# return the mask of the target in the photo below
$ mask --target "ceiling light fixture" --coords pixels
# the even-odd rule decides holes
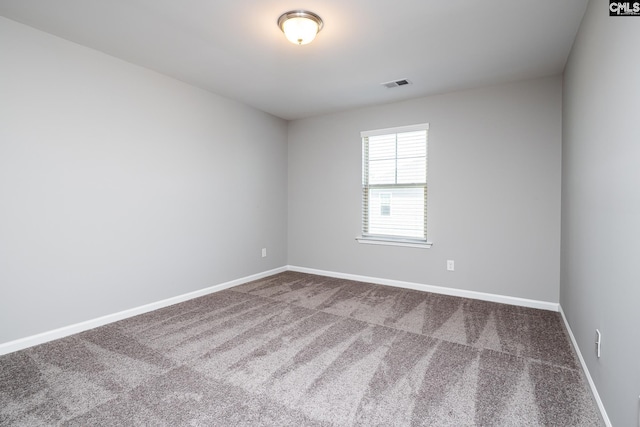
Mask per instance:
[[[288,40],[295,44],[303,45],[312,42],[317,34],[323,27],[323,21],[319,16],[311,12],[303,10],[296,10],[283,13],[278,20],[278,25],[284,33]]]

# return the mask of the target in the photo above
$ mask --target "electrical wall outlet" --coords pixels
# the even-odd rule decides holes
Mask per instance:
[[[454,271],[454,260],[447,260],[447,271]]]
[[[262,248],[262,257],[266,257],[267,255],[267,250],[266,248]]]

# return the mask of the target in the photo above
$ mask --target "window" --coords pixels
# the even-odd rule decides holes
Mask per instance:
[[[362,190],[362,237],[357,239],[362,243],[393,244],[424,247],[430,246],[427,240],[426,214],[427,202],[427,145],[428,123],[411,126],[362,132],[362,165],[363,169]]]

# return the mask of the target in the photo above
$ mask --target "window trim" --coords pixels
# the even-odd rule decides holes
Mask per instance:
[[[359,236],[355,239],[361,244],[381,245],[392,246],[397,246],[418,248],[427,249],[432,247],[433,242],[427,241],[420,241],[416,239],[406,239],[390,237],[386,238],[381,236]]]
[[[362,234],[356,237],[356,242],[364,244],[398,246],[420,248],[424,249],[429,248],[434,244],[426,239],[412,238],[407,238],[399,236],[369,235]],[[429,127],[429,123],[421,123],[412,125],[386,128],[360,132],[361,139],[373,136],[376,136],[401,133],[426,130],[428,133]],[[427,211],[425,210],[424,214],[426,222]],[[425,228],[425,235],[428,236],[429,234]],[[361,216],[364,218],[364,211]],[[428,202],[425,198],[425,204]],[[425,189],[427,184],[425,181]],[[361,227],[364,225],[361,222]]]
[[[366,131],[361,131],[361,138],[391,134],[398,133],[418,131],[425,130],[429,130],[429,123],[418,124],[388,128]]]

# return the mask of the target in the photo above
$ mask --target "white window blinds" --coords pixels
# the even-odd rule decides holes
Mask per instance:
[[[428,123],[411,126],[365,132],[361,133],[363,148],[362,212],[362,232],[364,238],[373,237],[407,240],[426,242],[427,174],[427,143]]]

